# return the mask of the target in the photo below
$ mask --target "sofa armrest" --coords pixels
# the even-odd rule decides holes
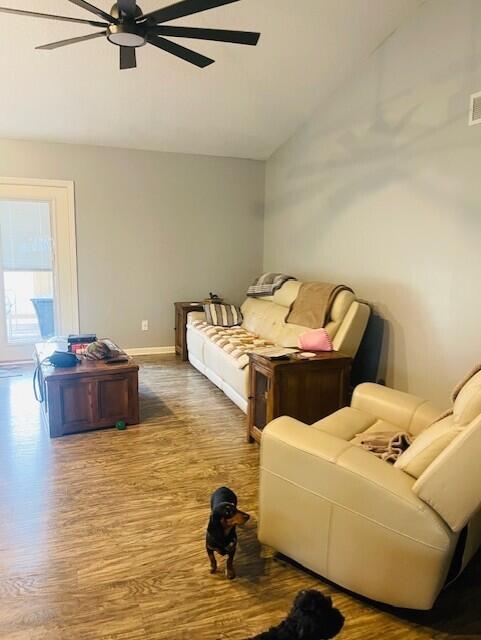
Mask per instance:
[[[261,491],[268,476],[273,476],[317,496],[321,499],[371,522],[439,549],[445,549],[450,543],[450,532],[439,516],[414,493],[412,489],[415,479],[363,449],[337,437],[308,426],[292,418],[282,417],[273,421],[264,429],[261,444]]]
[[[416,435],[437,418],[441,414],[441,410],[428,401],[416,396],[376,384],[370,383],[364,383],[357,386],[354,392],[351,404],[352,408],[356,409],[397,426],[401,429],[412,433]]]
[[[332,341],[334,349],[354,358],[358,350],[367,326],[371,312],[370,307],[365,303],[355,300],[351,305],[346,314],[341,324]]]
[[[187,313],[187,325],[191,324],[195,321],[205,321],[206,317],[204,312],[194,311]]]

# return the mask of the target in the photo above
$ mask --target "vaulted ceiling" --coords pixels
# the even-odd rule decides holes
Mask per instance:
[[[178,39],[176,41],[214,58],[217,63],[202,70],[150,46],[140,49],[137,54],[138,70],[119,71],[118,48],[102,38],[51,51],[35,51],[35,46],[96,31],[95,27],[0,14],[0,137],[69,142],[155,150],[262,159],[269,157],[356,68],[383,40],[416,10],[422,0],[242,0],[225,6],[173,21],[177,25],[259,31],[263,33],[257,47]],[[0,0],[2,6],[84,18],[96,18],[65,0]],[[172,0],[138,0],[144,13],[171,4]],[[106,11],[110,10],[110,0],[89,0]]]

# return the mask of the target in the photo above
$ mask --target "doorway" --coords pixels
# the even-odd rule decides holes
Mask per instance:
[[[31,359],[34,344],[56,336],[78,333],[78,311],[74,199],[74,188],[72,182],[0,178],[0,363]]]

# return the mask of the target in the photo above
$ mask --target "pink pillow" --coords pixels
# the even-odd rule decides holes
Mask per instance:
[[[327,332],[323,327],[322,328],[309,330],[299,336],[298,341],[298,347],[301,349],[313,351],[333,351],[333,346],[331,340]]]

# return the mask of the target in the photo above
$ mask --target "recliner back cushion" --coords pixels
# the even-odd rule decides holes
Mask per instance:
[[[454,421],[456,425],[464,426],[468,424],[476,417],[481,414],[481,370],[471,378],[463,387],[459,393],[454,403],[453,411]]]
[[[420,476],[437,457],[446,449],[462,430],[463,428],[456,425],[452,416],[450,415],[427,428],[423,430],[405,452],[399,457],[394,466],[402,470],[415,478],[419,478]]]
[[[459,532],[481,508],[480,460],[479,455],[481,448],[481,417],[477,416],[471,423],[462,428],[457,428],[458,434],[454,440],[441,452],[433,462],[418,479],[413,487],[415,493],[435,510],[455,532]]]

